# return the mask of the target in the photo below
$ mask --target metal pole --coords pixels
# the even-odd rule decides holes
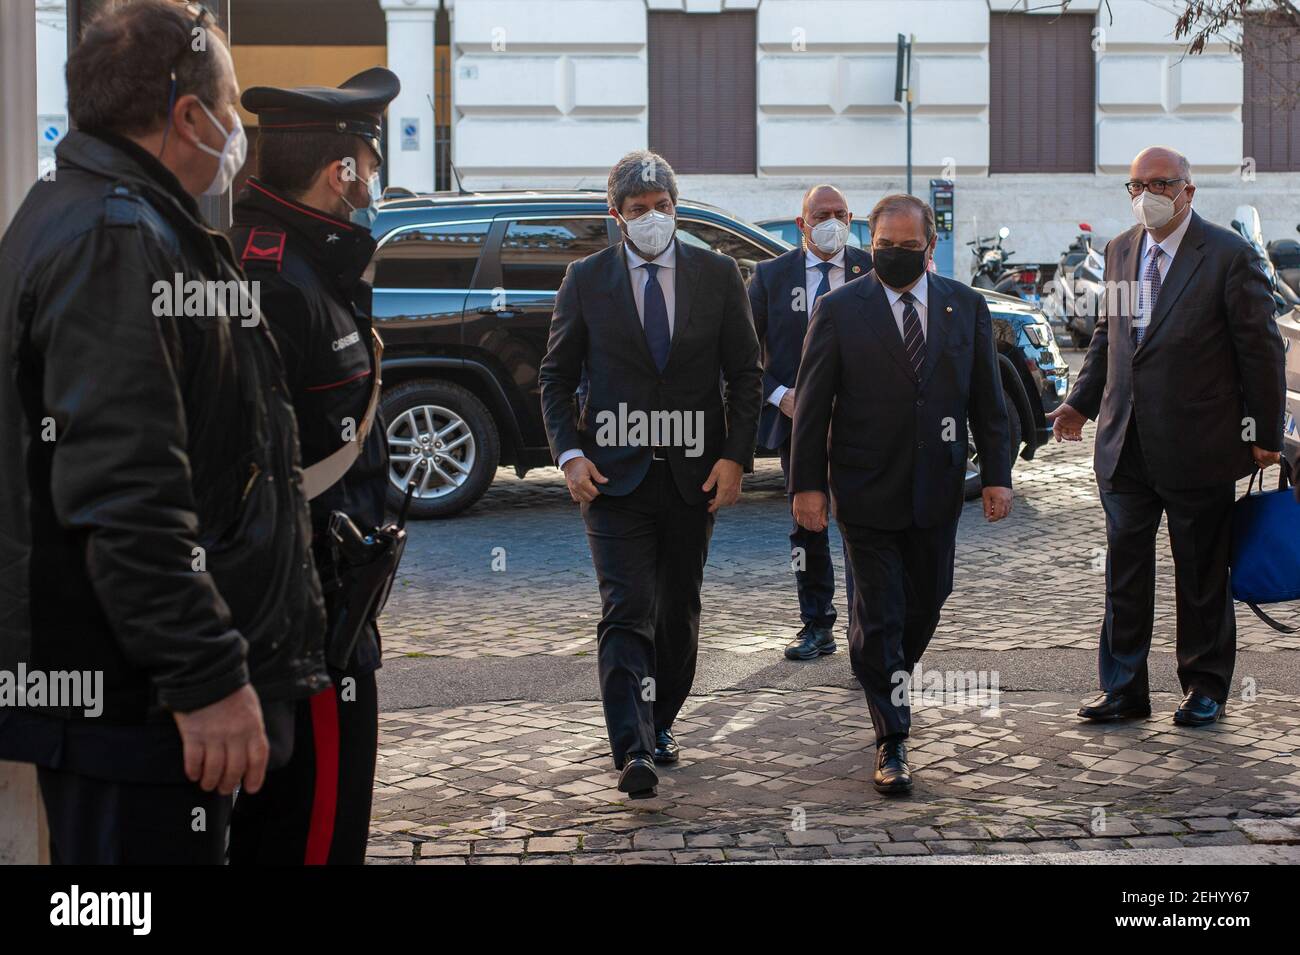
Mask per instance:
[[[909,35],[906,50],[906,77],[907,85],[906,92],[907,132],[907,183],[906,190],[909,195],[913,194],[912,143],[912,128],[913,94],[911,85],[912,73],[912,51],[914,40],[914,35]]]

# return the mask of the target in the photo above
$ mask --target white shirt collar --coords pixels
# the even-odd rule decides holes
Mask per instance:
[[[1142,260],[1145,263],[1153,244],[1158,244],[1171,263],[1191,222],[1192,214],[1190,210],[1174,232],[1158,243],[1154,242],[1150,232],[1144,230],[1144,239],[1141,251]]]
[[[653,264],[670,269],[675,267],[676,238],[668,244],[670,245],[654,259],[649,261]],[[648,261],[634,251],[625,241],[624,248],[630,270],[646,264]]]
[[[923,308],[927,308],[928,272],[925,272],[917,283],[910,291],[919,306]],[[897,303],[903,293],[895,290],[883,283],[880,283],[886,294],[891,308]]]
[[[806,270],[811,270],[816,268],[825,261],[834,267],[845,268],[845,249],[842,248],[835,256],[828,260],[823,260],[813,252],[805,247],[805,264]]]

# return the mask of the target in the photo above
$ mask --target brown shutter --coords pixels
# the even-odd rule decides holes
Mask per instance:
[[[1092,47],[1093,14],[1039,15],[990,13],[990,173],[1094,172],[1095,168],[1095,57]]]
[[[1246,18],[1243,48],[1244,84],[1243,91],[1243,155],[1254,159],[1256,170],[1262,172],[1300,172],[1300,32],[1291,22],[1280,17],[1253,16]]]
[[[649,147],[666,158],[678,173],[755,173],[756,162],[756,21],[753,11],[712,14],[691,14],[679,12],[652,12],[648,13]]]

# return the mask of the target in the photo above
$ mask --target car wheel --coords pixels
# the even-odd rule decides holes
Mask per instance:
[[[391,511],[400,511],[408,483],[414,478],[417,482],[408,514],[417,519],[448,517],[464,511],[480,498],[494,478],[500,456],[500,441],[497,427],[488,409],[472,392],[451,382],[419,380],[405,383],[385,393],[383,400],[390,462],[388,500]]]
[[[1019,411],[1010,392],[1003,386],[1004,401],[1008,412],[1011,455],[1013,468],[1018,457],[1022,441],[1022,424]],[[969,443],[969,451],[966,466],[965,488],[965,499],[970,500],[980,496],[982,488],[979,466],[979,457],[975,450],[973,438]]]

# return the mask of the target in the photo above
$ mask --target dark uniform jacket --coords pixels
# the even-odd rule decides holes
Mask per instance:
[[[236,314],[176,314],[175,282],[242,280],[226,237],[202,226],[196,203],[162,164],[129,140],[75,131],[60,142],[55,179],[34,185],[0,245],[0,669],[103,671],[103,714],[91,720],[75,707],[53,714],[89,727],[157,725],[163,747],[179,742],[167,710],[190,711],[217,702],[251,680],[264,701],[301,699],[329,685],[321,653],[324,623],[321,594],[309,551],[310,522],[301,487],[297,432],[276,345],[265,321]]]
[[[262,308],[279,344],[298,421],[304,467],[313,465],[338,449],[361,426],[370,397],[375,369],[370,315],[371,288],[361,277],[377,245],[368,230],[283,197],[255,178],[250,178],[234,207],[233,245],[250,278],[258,281]],[[310,502],[316,559],[323,575],[330,573],[330,552],[324,535],[332,510],[345,511],[364,533],[384,523],[388,472],[388,457],[384,423],[378,413],[358,459],[338,482]],[[360,657],[376,665],[379,657],[372,638],[357,650]]]

